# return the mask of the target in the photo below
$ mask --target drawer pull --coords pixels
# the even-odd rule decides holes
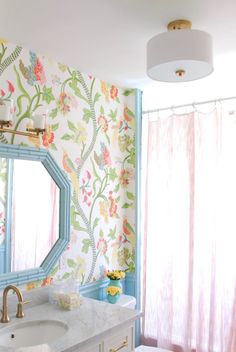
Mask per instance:
[[[127,338],[119,347],[115,348],[112,348],[108,351],[111,352],[116,352],[129,345],[128,344]]]

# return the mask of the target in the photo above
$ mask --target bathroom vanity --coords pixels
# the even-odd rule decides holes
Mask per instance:
[[[140,319],[141,313],[137,311],[104,302],[82,297],[82,306],[71,311],[63,310],[57,306],[49,303],[44,303],[25,310],[25,317],[20,319],[11,316],[11,321],[6,324],[0,323],[0,352],[88,352],[129,352],[134,351],[134,330],[135,320]],[[17,342],[18,328],[22,327],[25,334],[25,342]],[[45,323],[47,331],[46,334],[42,333],[42,328]],[[58,336],[54,335],[58,329]],[[12,341],[13,346],[10,347]],[[52,330],[50,335],[50,328]]]

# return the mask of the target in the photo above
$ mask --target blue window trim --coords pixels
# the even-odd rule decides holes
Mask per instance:
[[[136,151],[136,168],[135,172],[136,180],[136,191],[135,189],[136,197],[136,212],[135,216],[136,232],[136,237],[135,260],[135,285],[134,289],[136,300],[136,309],[141,310],[141,271],[142,267],[141,262],[141,209],[141,152],[142,148],[141,144],[142,140],[142,91],[136,88],[135,93],[135,105],[136,127],[135,135],[136,145],[135,147]],[[135,343],[137,347],[140,343],[140,319],[136,322]]]

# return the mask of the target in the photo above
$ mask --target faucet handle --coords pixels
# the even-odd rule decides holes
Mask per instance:
[[[32,302],[32,300],[28,300],[21,303],[24,305],[25,304],[28,304]]]

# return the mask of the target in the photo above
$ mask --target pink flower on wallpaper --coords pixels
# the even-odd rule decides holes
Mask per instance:
[[[5,92],[3,89],[0,89],[0,93],[1,97],[5,96],[6,93]]]
[[[108,196],[109,202],[109,213],[110,217],[114,217],[117,211],[117,204],[115,198],[113,197],[113,193],[111,190],[109,193],[109,198]]]
[[[7,79],[8,86],[8,90],[10,93],[14,93],[15,89],[13,84],[9,81]]]
[[[100,254],[101,254],[105,255],[107,251],[108,247],[107,242],[104,238],[100,238],[97,243],[97,249],[99,250]]]
[[[117,98],[118,94],[118,91],[117,86],[116,88],[113,84],[110,90],[110,96],[112,100],[113,98],[113,100]]]
[[[106,148],[108,147],[105,147],[103,152],[104,154],[104,161],[105,165],[110,166],[111,166],[111,162],[110,153],[108,149]]]
[[[134,170],[130,168],[126,168],[128,169],[121,169],[119,177],[119,180],[122,187],[126,188],[134,178]]]
[[[43,66],[40,61],[38,57],[34,65],[34,73],[37,81],[40,81],[41,84],[45,84],[46,83],[46,79],[44,70]]]
[[[98,123],[100,127],[101,125],[101,129],[105,134],[108,130],[108,126],[109,127],[107,118],[103,115],[100,115],[97,120],[98,120]]]
[[[64,92],[61,92],[59,97],[57,101],[57,105],[59,109],[62,113],[64,115],[71,111],[71,108],[77,108],[77,102],[75,98],[72,94]]]
[[[101,153],[102,154],[98,155],[95,150],[94,153],[94,158],[97,164],[101,170],[103,170],[105,166],[111,166],[111,160],[110,153],[108,149],[103,142],[100,143],[101,149]]]
[[[88,180],[92,179],[91,178],[91,174],[88,170],[86,171]]]
[[[47,147],[51,146],[49,145],[52,144],[54,140],[54,134],[51,130],[49,126],[48,126],[47,130],[44,132],[42,138],[43,146]]]
[[[5,233],[5,226],[4,225],[0,225],[0,235],[6,234]]]
[[[44,279],[41,285],[41,287],[47,286],[52,284],[53,278],[52,277],[48,277]]]
[[[81,189],[83,197],[83,203],[87,204],[90,208],[91,204],[91,200],[92,192],[90,182],[91,178],[91,174],[87,169],[86,174],[87,175],[83,178],[82,179],[82,184]]]

